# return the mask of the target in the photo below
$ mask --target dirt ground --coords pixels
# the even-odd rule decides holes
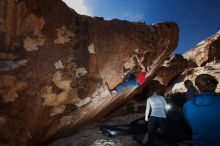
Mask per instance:
[[[140,118],[144,116],[143,114],[133,114],[135,115],[130,115],[112,118],[110,120],[109,118],[95,124],[89,128],[81,131],[77,134],[72,136],[61,139],[58,140],[48,145],[49,146],[140,146],[142,145],[138,143],[134,140],[133,140],[132,136],[120,136],[112,138],[110,138],[102,134],[99,129],[100,125],[111,125],[124,124],[128,124],[132,121],[136,119]]]

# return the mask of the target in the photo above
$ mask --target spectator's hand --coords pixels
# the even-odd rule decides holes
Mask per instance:
[[[148,121],[148,117],[145,117],[145,121]]]

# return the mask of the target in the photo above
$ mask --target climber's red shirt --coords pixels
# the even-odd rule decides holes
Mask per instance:
[[[135,81],[138,82],[140,84],[142,84],[145,80],[146,72],[139,72],[136,74]]]

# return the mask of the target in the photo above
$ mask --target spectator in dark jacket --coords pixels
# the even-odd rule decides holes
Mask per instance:
[[[190,80],[185,80],[184,83],[185,88],[187,89],[186,93],[187,97],[187,100],[193,99],[192,98],[197,96],[199,94],[197,90],[194,86],[192,81]]]
[[[200,94],[187,102],[184,105],[184,115],[185,119],[191,128],[192,129],[192,133],[193,145],[196,146],[220,146],[220,97],[219,97],[214,94],[217,86],[218,82],[216,78],[210,75],[206,74],[201,74],[196,78],[195,83],[195,84],[198,89]]]

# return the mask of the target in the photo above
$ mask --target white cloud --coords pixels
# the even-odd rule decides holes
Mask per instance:
[[[123,15],[122,13],[121,19],[125,19],[131,21],[144,21],[144,16],[140,14],[134,14],[128,13],[124,13]]]
[[[85,4],[85,0],[63,0],[69,7],[73,9],[78,13],[82,15],[87,15],[92,16],[91,9],[87,6]]]

